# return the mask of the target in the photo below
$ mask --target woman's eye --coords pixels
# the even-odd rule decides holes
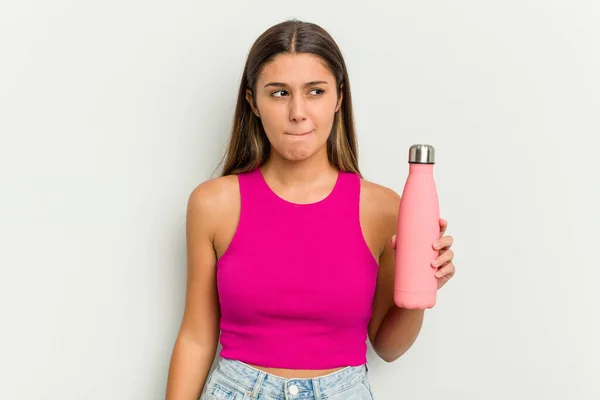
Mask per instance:
[[[285,94],[288,93],[284,90],[280,90],[276,91],[272,93],[271,92],[271,96],[276,97],[281,97]]]
[[[279,90],[271,93],[271,96],[274,97],[283,97],[288,95],[288,92],[284,90]],[[313,89],[308,93],[313,96],[319,96],[323,94],[324,92],[324,90],[320,89]]]

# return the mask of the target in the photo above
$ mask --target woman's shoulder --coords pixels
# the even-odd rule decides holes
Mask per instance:
[[[239,201],[239,187],[237,175],[233,174],[214,178],[207,180],[199,184],[191,191],[188,201],[188,208],[193,208],[205,215],[210,216],[217,217],[223,213],[235,208]]]
[[[381,243],[381,249],[387,243],[396,230],[400,199],[400,195],[390,188],[361,178],[360,210],[361,219],[366,229],[377,233],[376,235]]]
[[[370,203],[372,203],[381,207],[395,209],[397,212],[401,197],[395,190],[380,184],[363,179],[361,179],[361,200]]]

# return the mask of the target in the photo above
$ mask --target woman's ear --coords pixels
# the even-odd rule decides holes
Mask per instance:
[[[259,118],[260,118],[260,116],[254,102],[253,94],[250,88],[246,90],[246,95],[245,97],[248,102],[250,105],[254,114]]]

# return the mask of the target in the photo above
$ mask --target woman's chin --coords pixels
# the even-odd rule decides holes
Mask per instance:
[[[277,151],[285,160],[290,161],[303,161],[310,158],[318,153],[319,149],[313,146],[299,145],[293,146],[285,146],[281,151]]]
[[[284,138],[287,140],[281,141],[278,146],[272,146],[272,150],[275,150],[283,159],[290,161],[303,161],[312,157],[322,152],[325,157],[327,153],[326,148],[326,141],[322,143],[317,143],[313,133],[304,136]]]

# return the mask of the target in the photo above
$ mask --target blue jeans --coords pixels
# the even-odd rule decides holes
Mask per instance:
[[[374,400],[368,378],[368,369],[366,365],[354,367],[348,367],[332,373],[314,378],[284,378],[261,371],[239,361],[220,358],[217,366],[210,375],[206,383],[204,393],[200,400]]]

